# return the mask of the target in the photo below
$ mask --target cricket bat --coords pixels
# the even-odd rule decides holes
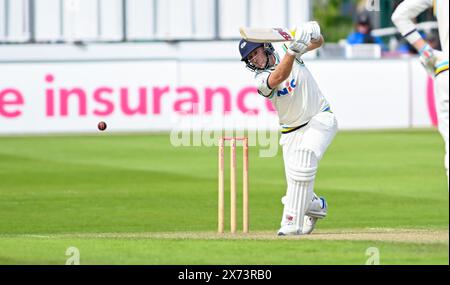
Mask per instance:
[[[296,29],[292,30],[285,28],[259,28],[241,27],[240,30],[241,37],[246,40],[252,42],[260,43],[273,42],[280,42],[291,41],[295,40],[295,35]]]

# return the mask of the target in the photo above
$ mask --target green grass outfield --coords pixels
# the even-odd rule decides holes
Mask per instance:
[[[330,209],[328,217],[318,223],[317,231],[309,237],[276,238],[282,211],[281,199],[286,189],[281,152],[273,158],[260,158],[257,147],[250,148],[250,235],[219,235],[215,233],[217,220],[217,147],[172,147],[168,134],[111,135],[106,132],[83,136],[0,137],[0,264],[65,264],[67,248],[73,246],[79,248],[81,264],[365,264],[369,256],[365,253],[370,246],[379,249],[381,264],[449,264],[448,232],[449,218],[449,204],[446,178],[443,166],[443,142],[436,130],[397,130],[393,131],[340,132],[322,160],[316,182],[316,193],[327,197]]]

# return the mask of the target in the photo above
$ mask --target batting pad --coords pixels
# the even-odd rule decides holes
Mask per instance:
[[[296,225],[299,230],[302,230],[304,217],[305,213],[311,202],[313,194],[314,180],[316,175],[318,162],[315,153],[311,150],[305,149],[301,149],[292,153],[292,157],[286,163],[286,174],[288,187],[287,192],[282,224],[292,223]]]

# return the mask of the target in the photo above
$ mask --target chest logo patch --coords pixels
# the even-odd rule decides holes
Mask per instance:
[[[285,86],[285,88],[279,90],[278,89],[277,96],[284,96],[293,93],[297,85],[297,83],[295,79],[290,80],[292,81],[286,81]]]

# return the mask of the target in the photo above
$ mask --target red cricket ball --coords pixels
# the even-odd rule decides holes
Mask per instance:
[[[98,128],[100,131],[104,131],[107,127],[107,124],[103,121],[102,121],[98,123]]]

